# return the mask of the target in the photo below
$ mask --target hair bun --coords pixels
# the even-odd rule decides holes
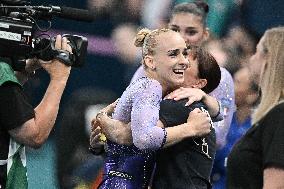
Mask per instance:
[[[208,13],[209,11],[209,6],[205,1],[201,0],[198,0],[194,1],[194,4],[196,4],[196,6],[204,10],[205,13]]]
[[[151,33],[151,30],[147,29],[148,28],[144,28],[140,30],[136,35],[134,45],[137,47],[142,47],[145,39],[147,35]]]

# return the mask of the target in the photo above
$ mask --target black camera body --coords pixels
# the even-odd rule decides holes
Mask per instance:
[[[26,1],[0,1],[0,57],[9,58],[11,59],[13,64],[17,64],[17,60],[31,58],[35,57],[47,61],[56,58],[62,58],[62,51],[56,50],[54,46],[55,38],[43,32],[47,31],[40,28],[37,23],[38,20],[43,20],[49,23],[49,29],[51,26],[51,17],[60,15],[61,7],[48,6],[50,7],[38,6],[30,6],[26,5],[22,6]],[[87,51],[88,41],[86,37],[75,35],[65,34],[62,36],[67,38],[68,42],[72,49],[72,54],[69,54],[69,57],[62,59],[65,64],[75,67],[81,67],[84,63]],[[69,61],[65,61],[65,59],[69,59]],[[20,67],[16,65],[15,68]],[[68,8],[72,10],[74,8]],[[78,9],[75,9],[78,13]]]
[[[34,23],[30,21],[28,21],[17,19],[6,17],[0,17],[0,56],[3,57],[22,57],[29,56],[33,49],[33,43],[35,30],[34,29]]]

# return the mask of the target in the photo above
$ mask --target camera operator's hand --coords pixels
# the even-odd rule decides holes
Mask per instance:
[[[47,89],[43,98],[38,106],[34,110],[34,117],[30,119],[25,122],[21,126],[14,129],[9,130],[9,134],[18,142],[31,147],[37,148],[41,146],[45,142],[49,135],[55,123],[58,112],[60,101],[64,90],[66,86],[67,81],[70,74],[71,67],[66,65],[58,60],[54,60],[46,62],[39,60],[40,64],[49,74],[51,79]],[[71,47],[67,43],[67,39],[62,38],[59,34],[56,38],[55,46],[57,49],[64,50],[71,52]]]
[[[52,59],[54,60],[48,61],[39,60],[41,64],[42,67],[49,73],[51,80],[62,81],[66,81],[68,78],[70,73],[71,67],[66,65],[62,62],[56,59]],[[59,50],[64,50],[70,52],[68,53],[72,53],[72,50],[69,44],[68,43],[66,38],[60,36],[62,35],[57,35],[56,38],[55,44],[55,48]]]
[[[62,65],[62,64],[59,60],[55,59],[54,59],[50,61],[45,61],[35,58],[31,58],[33,59],[27,59],[26,62],[25,70],[24,70],[20,72],[16,71],[15,73],[19,81],[23,84],[28,80],[28,78],[34,74],[36,70],[42,67],[50,74],[51,79],[59,80],[63,79],[61,80],[66,81],[70,73],[70,69],[72,69],[68,66]],[[59,34],[56,38],[55,47],[56,49],[61,50],[72,53],[72,49],[71,48],[69,44],[68,46],[67,40],[66,38],[62,38]]]

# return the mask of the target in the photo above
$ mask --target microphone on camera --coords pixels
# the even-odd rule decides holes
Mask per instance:
[[[89,10],[83,9],[79,9],[70,7],[66,7],[62,6],[63,7],[55,6],[32,6],[33,9],[44,12],[46,14],[51,15],[55,15],[62,18],[75,20],[80,21],[92,22],[94,19],[93,15]]]

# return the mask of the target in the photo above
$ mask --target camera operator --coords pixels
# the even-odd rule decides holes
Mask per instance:
[[[39,148],[47,139],[55,123],[58,112],[60,101],[70,73],[71,67],[64,64],[59,60],[55,59],[48,61],[30,59],[26,61],[25,71],[15,74],[10,65],[0,61],[0,189],[6,188],[20,188],[15,186],[15,183],[22,182],[22,178],[26,175],[26,171],[25,164],[22,160],[24,155],[24,146],[28,146],[34,148]],[[38,106],[34,109],[31,104],[29,104],[21,86],[20,82],[23,81],[24,77],[34,72],[34,70],[41,67],[46,70],[50,76],[50,82],[43,98]],[[63,50],[66,54],[73,51],[67,42],[67,39],[57,35],[55,43],[55,48],[59,50]],[[14,175],[9,171],[13,169],[13,165],[10,167],[9,162],[12,158],[12,163],[15,164],[15,157],[19,157],[25,169],[22,173],[19,168]],[[27,188],[27,181],[23,181],[25,183],[19,187],[21,188]],[[17,146],[16,151],[12,153],[13,148],[13,144]],[[9,178],[11,176],[13,176],[11,184]],[[7,178],[7,169],[9,170]],[[16,156],[19,151],[20,155]]]

